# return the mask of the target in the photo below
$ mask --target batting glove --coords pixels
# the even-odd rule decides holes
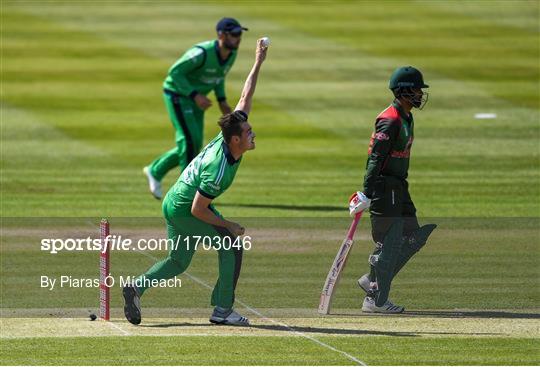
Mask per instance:
[[[349,200],[349,211],[351,216],[353,216],[358,213],[370,207],[370,205],[371,199],[367,198],[364,194],[364,193],[359,191],[351,195],[351,196]]]

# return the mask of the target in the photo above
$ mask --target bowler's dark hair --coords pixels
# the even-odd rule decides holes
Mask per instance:
[[[218,124],[221,128],[224,139],[226,143],[229,143],[233,135],[234,136],[241,136],[242,132],[241,124],[247,121],[247,113],[238,110],[228,114],[224,115],[219,119]]]

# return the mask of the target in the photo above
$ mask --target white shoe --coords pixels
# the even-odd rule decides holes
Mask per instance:
[[[249,326],[249,320],[236,312],[237,311],[230,310],[224,313],[219,311],[220,310],[215,309],[209,321],[215,324],[231,325],[238,326]]]
[[[404,307],[395,305],[391,301],[387,300],[384,305],[380,307],[376,306],[375,301],[372,297],[365,297],[363,302],[362,311],[369,313],[376,313],[395,314],[404,312]]]
[[[152,175],[148,166],[147,166],[143,168],[143,172],[146,176],[148,180],[149,188],[149,189],[151,193],[156,199],[161,200],[162,196],[161,182],[155,179]]]

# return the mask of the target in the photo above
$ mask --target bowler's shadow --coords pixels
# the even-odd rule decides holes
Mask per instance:
[[[277,324],[265,325],[257,324],[239,328],[246,328],[285,332],[292,332],[314,334],[352,335],[364,335],[382,336],[405,337],[417,337],[421,335],[458,335],[485,336],[504,335],[501,333],[487,333],[441,332],[432,331],[420,332],[381,331],[357,329],[330,328],[295,326],[275,325]],[[194,327],[222,327],[219,325],[214,325],[206,323],[191,323],[186,322],[182,323],[148,324],[139,325],[139,327],[152,328],[171,328]]]

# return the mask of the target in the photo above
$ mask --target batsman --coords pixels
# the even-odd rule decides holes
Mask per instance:
[[[248,29],[243,27],[234,18],[223,18],[217,23],[216,28],[218,39],[204,42],[195,45],[191,48],[171,67],[163,84],[163,97],[171,121],[175,130],[175,136],[176,146],[158,157],[148,166],[144,167],[143,171],[147,178],[151,194],[157,199],[162,199],[161,181],[167,172],[178,166],[182,172],[201,150],[203,141],[204,121],[204,112],[213,104],[207,96],[213,90],[223,115],[230,113],[231,109],[227,102],[225,88],[225,78],[235,61],[241,40],[242,32]]]
[[[429,95],[422,90],[429,87],[424,82],[422,73],[414,67],[407,66],[396,69],[390,77],[389,88],[395,96],[392,104],[376,117],[375,129],[370,139],[366,169],[362,191],[357,192],[352,195],[349,202],[349,209],[351,216],[369,208],[372,227],[372,237],[375,244],[375,250],[369,257],[370,272],[362,276],[358,281],[359,286],[366,292],[362,307],[363,312],[378,313],[402,313],[405,307],[395,305],[388,299],[392,280],[409,260],[425,245],[429,236],[436,227],[434,223],[420,227],[416,215],[416,209],[409,193],[407,180],[411,149],[414,138],[414,120],[411,112],[413,108],[422,109],[427,101]]]

